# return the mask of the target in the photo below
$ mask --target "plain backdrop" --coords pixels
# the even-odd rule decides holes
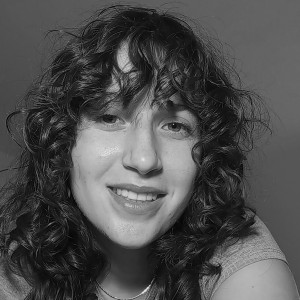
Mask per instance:
[[[251,187],[250,202],[257,208],[258,214],[267,225],[287,257],[290,267],[293,272],[298,286],[300,285],[300,191],[300,83],[300,0],[187,0],[180,2],[142,0],[131,4],[151,5],[183,14],[198,21],[210,34],[221,41],[224,49],[240,74],[245,86],[258,92],[265,100],[270,110],[273,121],[273,134],[260,142],[260,146],[253,153],[250,158],[251,170],[248,174],[248,180]],[[29,85],[39,73],[47,60],[47,54],[51,43],[45,36],[48,30],[75,26],[89,16],[91,12],[103,5],[117,2],[94,0],[1,0],[0,11],[0,102],[0,170],[7,168],[19,150],[6,132],[5,119],[25,93]],[[0,184],[9,177],[9,172],[0,172]]]

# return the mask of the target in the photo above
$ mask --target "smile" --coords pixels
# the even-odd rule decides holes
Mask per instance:
[[[156,200],[159,195],[160,194],[154,193],[137,193],[130,190],[117,188],[112,188],[112,191],[116,194],[123,197],[128,199],[128,200],[147,201],[152,201]]]
[[[161,190],[154,189],[150,192],[151,188],[147,188],[147,193],[145,187],[140,187],[129,185],[133,188],[129,188],[127,184],[126,188],[118,186],[119,187],[109,187],[108,189],[113,199],[112,204],[119,212],[128,214],[132,217],[134,215],[147,215],[147,216],[155,214],[159,210],[163,203],[162,200],[166,193],[162,194],[157,192]],[[135,191],[131,190],[134,189]]]
[[[149,202],[154,201],[165,196],[166,196],[167,192],[165,190],[158,188],[150,186],[140,186],[133,184],[124,183],[120,184],[114,184],[113,186],[109,186],[110,190],[115,194],[124,198],[128,200],[135,201],[140,201]]]

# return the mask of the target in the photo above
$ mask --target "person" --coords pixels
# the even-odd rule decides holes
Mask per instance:
[[[246,203],[244,170],[248,151],[253,147],[254,133],[267,126],[259,97],[242,88],[237,75],[206,36],[196,34],[187,22],[171,14],[147,8],[117,5],[101,10],[86,24],[75,32],[66,33],[70,40],[57,53],[47,71],[34,85],[26,97],[26,106],[11,115],[8,121],[11,127],[13,117],[19,113],[25,115],[23,131],[24,147],[16,177],[1,193],[1,269],[0,299],[178,299],[182,300],[207,299],[217,300],[236,299],[298,299],[297,289],[284,255],[263,223]]]

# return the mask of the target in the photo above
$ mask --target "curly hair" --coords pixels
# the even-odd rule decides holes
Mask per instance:
[[[150,84],[154,87],[154,101],[162,103],[175,93],[179,94],[185,106],[197,116],[199,131],[199,140],[192,150],[193,158],[199,170],[195,180],[193,193],[187,208],[175,225],[152,245],[152,253],[158,260],[155,282],[158,299],[201,299],[198,281],[201,276],[221,274],[221,267],[210,263],[210,259],[219,245],[227,241],[233,242],[252,233],[255,212],[245,205],[244,166],[247,152],[253,147],[253,136],[262,125],[266,125],[262,117],[259,98],[253,93],[242,89],[238,76],[207,38],[198,36],[186,22],[170,14],[140,7],[114,6],[100,11],[85,25],[73,32],[65,32],[69,39],[63,48],[59,50],[49,68],[28,93],[24,110],[13,113],[6,122],[11,123],[14,114],[26,113],[23,131],[25,145],[20,161],[18,176],[4,194],[0,210],[1,252],[14,272],[23,276],[32,287],[27,299],[86,299],[94,291],[96,278],[107,269],[108,261],[95,242],[89,224],[69,192],[69,172],[72,165],[71,152],[76,140],[77,127],[84,114],[92,118],[95,114],[107,108],[111,101],[121,100],[124,107],[134,100],[134,95]],[[117,52],[124,43],[128,46],[128,53],[132,68],[128,71],[120,70],[117,61]],[[117,80],[120,88],[116,93],[109,90],[112,80]]]

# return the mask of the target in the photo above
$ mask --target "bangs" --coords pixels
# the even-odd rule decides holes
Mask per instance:
[[[98,114],[108,109],[112,102],[127,108],[129,104],[134,106],[135,102],[141,101],[140,95],[142,91],[153,90],[153,104],[162,104],[177,92],[183,102],[189,102],[189,95],[195,92],[199,92],[199,78],[202,73],[200,61],[198,53],[195,49],[199,48],[195,37],[187,26],[173,17],[146,12],[139,14],[129,11],[120,17],[116,16],[114,22],[107,24],[105,30],[100,31],[100,25],[92,23],[85,29],[81,38],[85,40],[83,46],[91,45],[86,39],[93,39],[94,47],[86,51],[87,55],[91,55],[95,58],[93,64],[82,70],[80,87],[84,88],[76,91],[80,100],[79,114],[91,116],[95,113]],[[95,34],[97,25],[98,29],[97,42],[95,42]],[[120,55],[125,57],[125,63],[120,60]],[[95,33],[93,38],[91,32]]]

